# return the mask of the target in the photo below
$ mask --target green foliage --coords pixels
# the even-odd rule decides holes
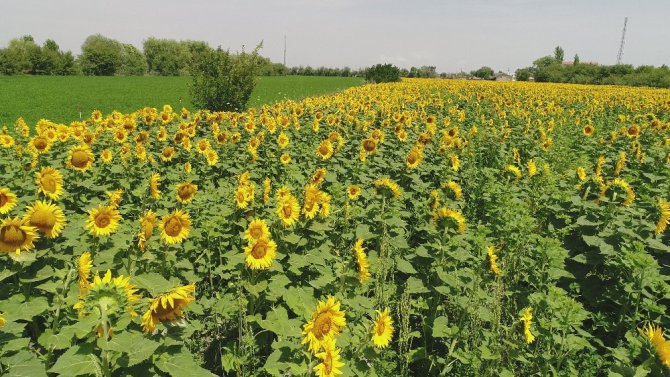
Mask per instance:
[[[259,67],[259,59],[258,50],[263,46],[260,44],[250,53],[243,52],[235,55],[221,49],[205,51],[196,55],[191,66],[192,83],[190,89],[192,101],[196,107],[216,111],[240,111],[245,109],[256,84],[256,74]]]
[[[366,81],[375,83],[379,83],[394,82],[400,81],[400,72],[399,68],[391,64],[378,64],[368,68],[365,71],[365,77]]]
[[[31,74],[34,75],[71,75],[75,73],[74,60],[71,53],[61,51],[56,42],[48,38],[41,47],[36,44],[31,36],[25,36],[18,39],[12,39],[7,48],[0,49],[0,74],[5,75]]]
[[[562,47],[561,46],[557,46],[554,50],[554,59],[555,59],[557,63],[562,64],[564,60],[564,51]]]
[[[97,34],[87,37],[82,46],[82,53],[79,58],[80,63],[82,70],[85,75],[102,76],[111,76],[117,73],[122,68],[124,49],[122,44],[115,40]]]
[[[491,67],[484,66],[480,68],[471,72],[471,75],[482,79],[492,79],[494,76],[494,71]]]
[[[520,68],[515,71],[515,79],[518,81],[529,81],[529,80],[532,76],[532,70],[529,68]]]
[[[175,76],[188,73],[189,66],[191,59],[191,52],[186,42],[180,42],[175,40],[165,39],[159,39],[151,37],[144,41],[143,48],[146,58],[148,66],[148,71],[152,74],[163,76]]]

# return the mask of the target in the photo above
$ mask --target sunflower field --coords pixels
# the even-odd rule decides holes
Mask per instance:
[[[94,112],[89,119],[65,125],[43,120],[30,127],[21,119],[0,131],[0,374],[10,376],[392,376],[670,376],[670,341],[664,331],[670,324],[670,91],[619,87],[410,79],[397,83],[358,86],[334,95],[287,101],[234,113],[145,108],[130,114]]]

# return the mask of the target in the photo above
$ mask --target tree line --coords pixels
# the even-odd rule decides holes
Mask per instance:
[[[577,53],[569,63],[564,60],[564,49],[558,45],[554,50],[554,54],[538,58],[534,61],[532,66],[518,69],[515,76],[518,81],[527,81],[565,83],[640,86],[670,88],[670,68],[665,65],[658,67],[643,65],[636,67],[630,64],[602,65],[592,62],[582,62]]]
[[[6,48],[0,48],[0,75],[77,75],[110,76],[114,75],[137,76],[147,75],[168,76],[191,75],[191,71],[199,55],[215,50],[205,42],[188,40],[182,41],[150,37],[144,41],[141,50],[130,44],[125,44],[97,33],[88,37],[81,46],[81,54],[77,56],[68,51],[63,51],[54,40],[49,39],[40,47],[30,35],[12,39]],[[363,76],[363,70],[355,70],[348,67],[340,68],[300,66],[296,67],[287,67],[280,63],[272,62],[269,58],[259,56],[256,63],[258,75],[267,76],[290,75],[323,76]]]

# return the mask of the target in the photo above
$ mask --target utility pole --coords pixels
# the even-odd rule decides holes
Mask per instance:
[[[283,59],[283,63],[285,67],[286,65],[286,35],[284,35],[284,44]]]
[[[625,42],[625,38],[627,27],[627,23],[628,17],[625,17],[620,46],[617,57],[616,64],[619,65],[621,64],[623,54],[623,50]]]

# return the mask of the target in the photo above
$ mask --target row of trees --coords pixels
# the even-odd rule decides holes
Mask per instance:
[[[42,46],[38,45],[31,36],[25,36],[11,40],[9,44],[6,48],[0,50],[0,74],[6,75],[23,74],[46,75],[69,75],[77,73],[74,55],[69,52],[63,52],[55,41],[50,39],[46,40]]]
[[[599,65],[595,63],[582,63],[577,53],[574,57],[572,62],[564,62],[564,49],[559,46],[555,48],[553,56],[546,56],[536,59],[530,67],[523,68],[516,70],[516,80],[521,81],[527,81],[567,83],[642,86],[670,88],[670,68],[666,65],[655,67],[646,65],[635,67],[631,65]]]

